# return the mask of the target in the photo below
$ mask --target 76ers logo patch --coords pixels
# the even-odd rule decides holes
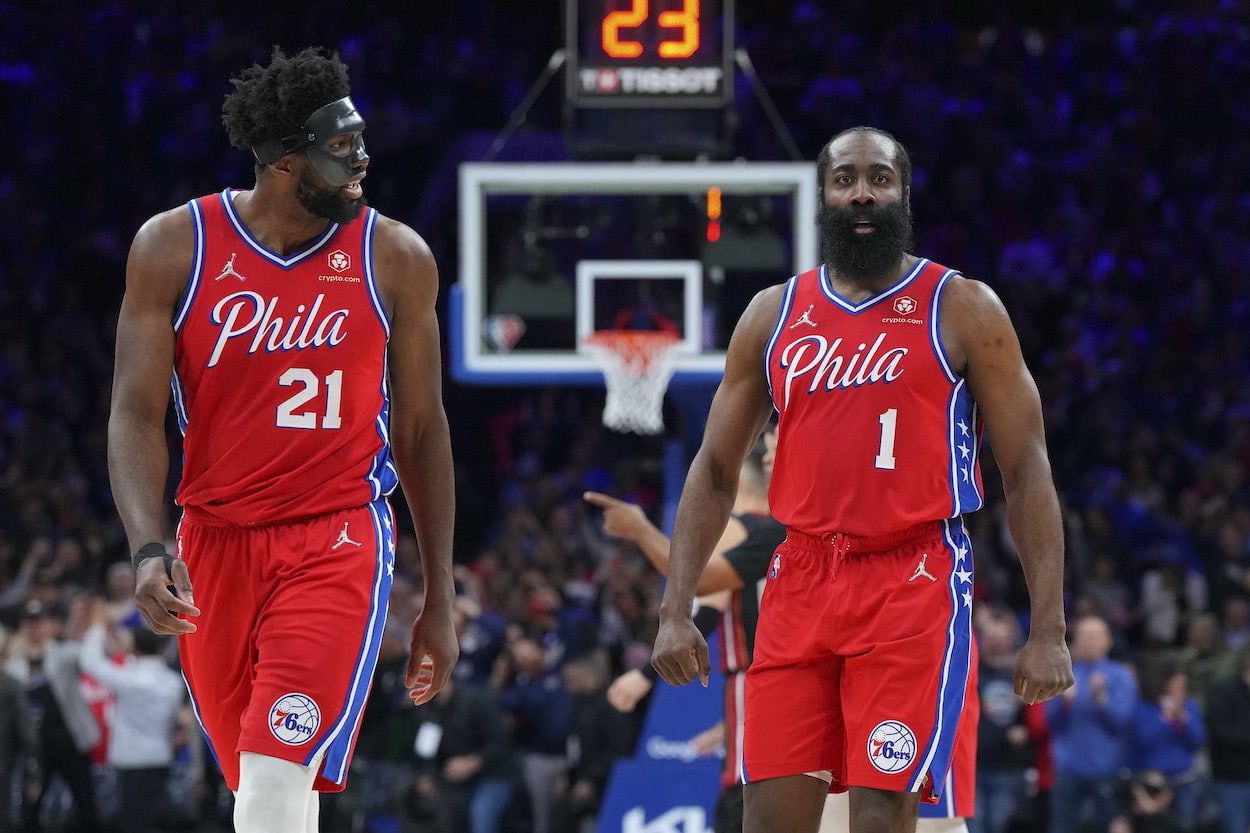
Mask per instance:
[[[899,772],[907,768],[916,757],[916,743],[914,734],[910,728],[901,722],[892,720],[879,723],[869,736],[867,751],[871,764],[881,772],[890,774]]]
[[[272,734],[282,743],[293,746],[304,744],[314,737],[320,724],[320,714],[318,706],[310,697],[297,693],[289,693],[279,698],[270,709],[269,724]]]

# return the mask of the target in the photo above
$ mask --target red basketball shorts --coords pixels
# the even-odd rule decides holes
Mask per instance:
[[[193,582],[195,603],[201,610],[196,633],[179,637],[180,657],[195,711],[230,790],[238,790],[240,752],[253,752],[310,766],[320,760],[315,790],[334,792],[343,789],[383,634],[395,552],[394,518],[384,498],[365,506],[294,523],[257,527],[228,526],[189,508],[178,529],[178,549]]]
[[[925,802],[938,801],[953,756],[972,671],[972,555],[969,541],[958,520],[927,523],[869,540],[839,534],[819,537],[791,531],[774,558],[762,599],[753,660],[747,674],[744,743],[744,775],[746,782],[826,770],[832,774],[831,792],[857,786],[898,791],[920,791]]]

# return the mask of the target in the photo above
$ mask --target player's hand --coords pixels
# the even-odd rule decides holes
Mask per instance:
[[[604,531],[611,535],[635,542],[640,540],[645,533],[653,527],[641,507],[596,491],[587,491],[583,493],[584,500],[604,510]]]
[[[482,758],[474,753],[449,757],[443,765],[443,776],[448,782],[458,784],[466,781],[473,777],[481,770],[483,763]]]
[[[607,692],[607,698],[610,704],[618,711],[624,713],[632,713],[638,704],[653,689],[653,682],[637,669],[631,669],[617,677],[610,685]]]
[[[708,684],[710,672],[709,650],[705,639],[694,624],[691,615],[678,618],[661,618],[660,625],[652,655],[652,664],[662,679],[674,686],[686,685],[697,677],[705,688]]]
[[[690,741],[692,751],[699,757],[708,757],[716,753],[724,743],[725,737],[724,723],[720,722],[698,734]]]
[[[428,701],[444,687],[459,657],[459,647],[452,620],[449,606],[446,613],[436,614],[427,609],[417,616],[411,630],[410,656],[404,681],[414,705],[419,705]]]
[[[200,609],[194,605],[192,584],[186,564],[182,559],[174,559],[168,572],[165,566],[165,558],[152,557],[140,560],[136,574],[136,588],[134,596],[136,606],[151,630],[158,634],[188,634],[196,632],[197,626],[183,617],[194,617],[200,615]],[[176,593],[171,591],[171,587],[176,588]]]
[[[1051,699],[1073,686],[1074,682],[1071,659],[1068,647],[1062,636],[1050,638],[1039,638],[1031,635],[1018,654],[1013,667],[1014,691],[1027,703],[1033,704]]]

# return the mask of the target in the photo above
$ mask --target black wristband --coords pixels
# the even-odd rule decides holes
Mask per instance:
[[[712,607],[701,606],[695,613],[693,619],[694,623],[699,631],[705,638],[715,631],[719,624],[721,619],[722,612]]]
[[[164,545],[160,543],[153,542],[144,545],[135,553],[132,559],[132,566],[137,571],[141,563],[145,560],[159,557],[163,559],[166,572],[172,576],[172,565],[177,558],[167,552]]]

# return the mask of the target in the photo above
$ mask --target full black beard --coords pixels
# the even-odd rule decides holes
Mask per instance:
[[[339,189],[320,187],[307,172],[301,176],[297,186],[296,197],[303,208],[315,216],[341,224],[346,224],[357,218],[367,204],[365,196],[352,200],[343,196]]]
[[[820,205],[817,216],[822,259],[834,272],[854,277],[873,277],[885,275],[897,268],[904,254],[911,245],[912,228],[910,215],[905,204],[900,202],[884,206],[871,205],[845,208],[829,205]],[[872,222],[875,227],[874,233],[863,235],[855,234],[855,222],[865,219]]]

